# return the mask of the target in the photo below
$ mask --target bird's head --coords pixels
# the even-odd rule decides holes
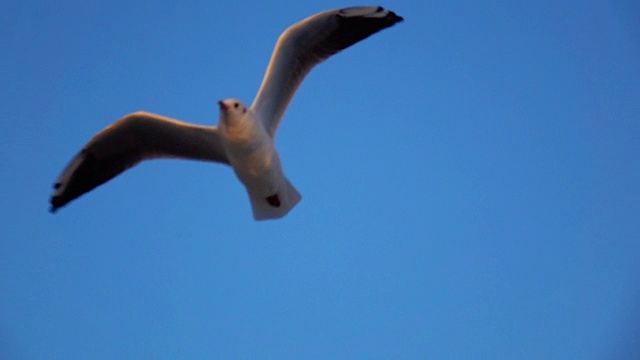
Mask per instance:
[[[228,122],[232,122],[236,119],[240,119],[247,111],[247,107],[237,99],[226,99],[218,101],[220,108],[220,116],[221,120]]]

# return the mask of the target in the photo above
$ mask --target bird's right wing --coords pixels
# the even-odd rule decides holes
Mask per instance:
[[[51,208],[52,212],[85,193],[104,183],[143,160],[158,158],[177,158],[210,161],[229,164],[216,126],[204,126],[192,124],[145,112],[134,112],[115,122],[94,136],[72,160],[56,181],[51,199]]]

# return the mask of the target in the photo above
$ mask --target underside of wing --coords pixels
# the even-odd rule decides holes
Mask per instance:
[[[284,113],[295,92],[306,75],[315,65],[344,49],[366,38],[375,33],[403,20],[393,12],[389,11],[377,6],[366,6],[326,11],[313,16],[293,25],[282,33],[276,44],[261,86],[251,107],[254,112],[264,123],[271,136],[273,136]]]
[[[50,200],[52,212],[85,193],[104,183],[143,160],[158,158],[177,158],[218,162],[228,164],[218,133],[217,127],[196,125],[145,112],[136,112],[122,118],[95,135],[71,161],[59,177],[54,186],[54,192]]]

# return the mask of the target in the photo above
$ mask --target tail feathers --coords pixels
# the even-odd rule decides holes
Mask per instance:
[[[286,177],[285,180],[279,192],[266,196],[253,194],[249,193],[253,214],[255,220],[262,220],[277,219],[283,217],[301,200],[301,196]]]

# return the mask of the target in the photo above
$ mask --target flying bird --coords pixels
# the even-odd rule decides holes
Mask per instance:
[[[277,128],[294,94],[304,78],[314,66],[342,50],[402,20],[400,16],[379,6],[364,6],[325,11],[307,18],[287,28],[277,41],[261,85],[250,108],[235,99],[219,100],[220,116],[217,126],[196,125],[148,112],[136,112],[126,115],[95,135],[71,161],[55,182],[50,211],[54,211],[144,160],[160,158],[176,158],[209,161],[230,165],[248,192],[254,219],[259,220],[282,218],[301,200],[301,196],[284,174],[274,141]]]

